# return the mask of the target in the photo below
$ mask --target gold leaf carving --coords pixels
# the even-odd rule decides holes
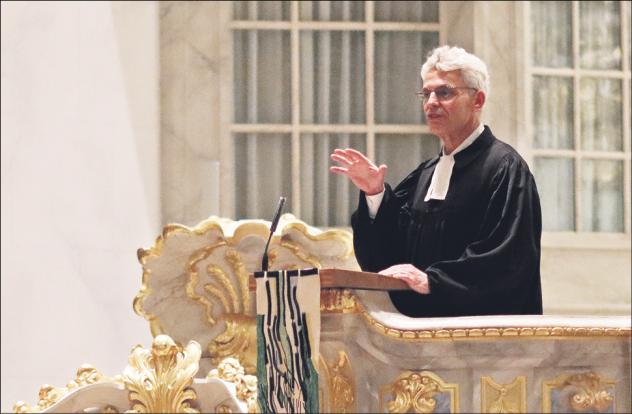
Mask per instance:
[[[134,402],[131,412],[145,412],[164,413],[187,412],[194,413],[198,411],[190,407],[190,402],[197,398],[195,392],[190,386],[199,367],[199,361],[201,354],[201,346],[196,342],[191,340],[185,350],[178,346],[168,335],[160,335],[154,338],[151,351],[145,349],[139,345],[134,348],[129,358],[129,364],[123,372],[123,380],[126,388],[129,392],[130,401]]]
[[[243,315],[239,314],[231,314],[223,316],[226,328],[224,332],[214,338],[208,347],[212,363],[217,364],[224,359],[230,357],[243,361],[246,372],[253,375],[256,371],[256,362],[257,358],[256,347],[256,320],[254,316]]]
[[[304,262],[309,263],[309,265],[315,268],[322,268],[320,261],[315,257],[305,252],[299,247],[293,243],[288,241],[282,241],[280,246],[287,248],[297,257]]]
[[[400,339],[405,339],[414,341],[432,339],[471,339],[475,338],[488,340],[489,337],[499,338],[525,339],[559,337],[630,337],[632,332],[631,328],[602,328],[552,327],[543,327],[535,329],[523,327],[513,328],[469,328],[445,329],[441,328],[429,330],[427,329],[411,331],[388,327],[373,318],[360,302],[357,302],[358,311],[369,326],[382,335]]]
[[[121,380],[109,378],[104,376],[95,368],[89,364],[84,364],[77,370],[75,379],[69,382],[66,387],[56,387],[46,384],[41,387],[38,394],[39,400],[35,406],[31,406],[22,401],[18,401],[13,407],[13,411],[19,413],[39,412],[53,405],[69,392],[74,389],[94,383],[107,381],[109,382],[120,383]]]
[[[67,391],[62,388],[58,388],[47,384],[42,386],[39,392],[39,399],[38,406],[43,409],[49,407],[59,400]]]
[[[329,391],[331,408],[331,412],[346,413],[356,412],[355,405],[355,389],[352,372],[348,356],[345,351],[340,350],[338,354],[338,359],[336,362],[329,364]]]
[[[450,412],[458,412],[458,386],[455,384],[445,384],[438,376],[431,372],[425,371],[419,373],[408,371],[403,373],[389,386],[383,387],[381,391],[380,401],[382,405],[386,395],[390,395],[390,401],[387,402],[387,408],[389,412],[403,413],[407,412],[422,413],[430,413],[434,412],[437,406],[436,396],[441,393],[447,392],[450,397]]]
[[[241,301],[243,309],[241,310],[243,313],[247,313],[249,302],[250,304],[249,278],[249,274],[246,268],[240,255],[237,251],[231,249],[226,252],[226,259],[231,265],[237,277],[239,284],[239,288],[241,296]]]
[[[257,380],[256,376],[246,374],[238,359],[234,358],[226,358],[219,363],[217,368],[210,370],[206,378],[217,378],[234,384],[236,388],[236,394],[239,399],[246,402],[249,413],[257,412]]]
[[[142,284],[140,289],[133,301],[133,309],[138,315],[150,322],[150,330],[153,336],[159,335],[164,332],[159,319],[155,315],[148,312],[143,308],[143,303],[146,297],[150,296],[151,290],[148,286],[148,283],[151,273],[150,269],[144,269],[142,276]],[[138,253],[140,259],[143,250],[139,248]]]
[[[284,241],[288,241],[286,236],[290,231],[295,230],[300,233],[308,239],[315,242],[325,241],[327,240],[340,242],[341,246],[344,247],[344,252],[338,256],[338,260],[345,260],[354,255],[353,246],[353,241],[351,233],[348,231],[337,229],[328,230],[322,233],[315,235],[311,235],[308,230],[306,225],[304,223],[294,222],[286,225],[283,229]]]
[[[149,281],[151,276],[151,272],[147,266],[149,259],[160,257],[163,251],[167,237],[172,234],[183,233],[198,236],[203,235],[213,230],[217,230],[223,239],[223,231],[220,225],[216,222],[212,220],[207,220],[202,222],[194,228],[189,227],[177,224],[170,224],[164,227],[162,233],[156,239],[153,246],[148,249],[137,249],[137,257],[139,262],[143,266],[142,283],[139,291],[133,301],[133,310],[140,316],[150,322],[150,327],[153,337],[165,333],[159,318],[157,316],[146,311],[143,306],[145,300],[152,292],[149,286]]]
[[[511,384],[498,384],[492,378],[484,375],[481,379],[481,412],[486,413],[521,413],[526,412],[526,376],[517,376]]]
[[[16,413],[29,413],[38,411],[37,409],[20,400],[15,403],[13,407],[13,412]]]
[[[320,306],[321,312],[330,313],[356,313],[360,311],[357,298],[349,289],[323,289],[321,292],[321,297]]]
[[[216,244],[198,250],[191,254],[190,259],[187,265],[187,272],[189,280],[186,286],[186,293],[188,297],[197,302],[201,303],[204,307],[207,321],[212,327],[217,322],[213,316],[213,307],[214,303],[206,297],[195,292],[199,279],[199,272],[197,268],[198,263],[204,260],[217,248],[226,245],[226,243],[222,241]],[[208,284],[204,286],[204,290],[218,296],[218,298],[225,308],[225,311],[229,311],[228,301],[220,290]],[[211,270],[208,266],[206,270]]]
[[[543,382],[543,412],[551,412],[552,408],[551,390],[558,389],[568,397],[567,402],[574,411],[581,412],[606,412],[614,402],[614,396],[606,389],[614,387],[615,381],[606,380],[602,379],[599,375],[593,372],[584,372],[586,373],[560,375],[553,380]]]

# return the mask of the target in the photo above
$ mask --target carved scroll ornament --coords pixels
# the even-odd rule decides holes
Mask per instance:
[[[405,413],[409,412],[420,413],[433,413],[438,408],[439,404],[446,404],[450,412],[458,412],[458,386],[455,384],[445,384],[442,379],[435,374],[429,371],[417,372],[406,371],[397,377],[395,381],[389,386],[383,387],[381,391],[381,401],[384,401],[385,397],[390,396],[390,400],[386,403],[388,412],[397,413]]]
[[[190,403],[197,398],[195,391],[191,387],[194,375],[198,372],[201,346],[192,340],[184,350],[169,337],[165,335],[160,335],[154,338],[151,351],[147,350],[140,346],[136,346],[132,351],[129,362],[123,373],[124,386],[131,392],[129,397],[133,404],[131,412],[166,413],[185,412],[194,413],[199,412],[191,407]]]
[[[586,372],[582,373],[561,375],[553,380],[543,382],[542,390],[543,394],[543,412],[571,411],[578,412],[608,412],[611,407],[614,403],[614,388],[615,382],[603,379],[601,376],[594,372]]]
[[[247,375],[238,360],[234,358],[226,358],[219,363],[217,368],[212,370],[208,373],[207,378],[217,378],[234,384],[236,388],[236,394],[239,399],[247,403],[248,411],[250,413],[258,412],[257,397],[257,377],[252,375]]]

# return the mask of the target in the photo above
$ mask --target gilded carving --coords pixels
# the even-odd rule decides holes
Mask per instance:
[[[236,394],[239,399],[246,402],[249,413],[257,412],[257,380],[256,376],[246,374],[238,359],[234,358],[226,358],[219,363],[217,368],[212,370],[208,373],[207,378],[217,378],[234,384],[236,388]]]
[[[35,408],[27,404],[23,401],[20,400],[15,403],[13,407],[13,412],[16,413],[29,413],[33,412],[42,411],[35,407]]]
[[[237,277],[239,284],[239,289],[241,293],[241,301],[243,308],[241,311],[244,313],[248,313],[248,306],[250,302],[250,293],[248,285],[249,283],[249,273],[246,268],[240,255],[237,251],[231,249],[227,251],[225,256],[227,260],[230,264]]]
[[[160,284],[152,285],[152,276],[160,274],[160,282],[170,279],[165,270],[177,277],[184,276],[183,288],[187,298],[202,307],[205,325],[213,327],[220,321],[226,322],[226,329],[206,345],[214,361],[232,355],[243,361],[247,370],[251,370],[250,360],[255,351],[247,349],[244,344],[254,345],[247,328],[242,327],[242,320],[233,315],[252,315],[253,294],[248,290],[249,274],[257,267],[251,254],[246,255],[248,265],[243,259],[241,250],[260,245],[268,236],[269,228],[265,223],[258,221],[235,222],[227,219],[214,217],[202,222],[193,228],[176,224],[166,225],[150,249],[138,249],[138,259],[143,267],[142,287],[134,299],[134,311],[150,322],[151,331],[154,336],[167,333],[176,337],[177,328],[172,321],[160,320],[163,310],[152,309],[147,298],[165,294]],[[348,231],[333,230],[311,235],[309,227],[291,215],[283,215],[281,235],[272,236],[269,254],[271,268],[322,267],[319,258],[308,246],[327,245],[329,260],[347,260],[353,257],[352,238]],[[335,293],[327,306],[334,312],[350,312],[355,310],[355,298],[349,293]],[[174,255],[181,257],[183,253],[189,255],[180,271],[170,260]],[[224,229],[234,226],[231,237],[225,236]],[[175,281],[171,288],[178,286]]]
[[[606,412],[614,403],[614,391],[615,381],[607,380],[602,379],[599,375],[593,372],[586,372],[575,374],[566,374],[558,376],[554,380],[544,381],[542,386],[543,398],[542,402],[543,406],[543,412],[558,412],[562,410],[569,412]]]
[[[321,297],[320,306],[321,312],[328,313],[358,313],[360,310],[357,297],[348,289],[323,289],[321,292]]]
[[[133,300],[133,309],[137,314],[147,320],[150,324],[150,330],[153,336],[155,336],[163,333],[164,331],[159,319],[155,315],[145,311],[142,305],[146,297],[150,296],[151,290],[148,286],[148,282],[151,272],[149,269],[143,269],[142,280],[140,291]],[[139,260],[140,260],[142,248],[138,250]]]
[[[186,286],[186,293],[188,297],[197,302],[201,303],[204,308],[207,321],[211,326],[215,325],[216,321],[213,315],[213,310],[214,302],[210,300],[206,297],[197,293],[196,290],[199,280],[199,272],[197,268],[198,263],[207,258],[215,249],[226,245],[225,241],[197,250],[191,255],[186,269],[189,280]],[[206,291],[217,296],[219,300],[224,306],[226,311],[230,311],[228,301],[223,292],[210,284],[205,284],[203,288]],[[205,269],[212,274],[215,268],[209,266]],[[221,269],[217,268],[220,273]]]
[[[331,412],[344,413],[349,413],[356,412],[356,408],[355,389],[353,373],[350,364],[349,357],[345,351],[341,350],[338,353],[338,360],[328,364],[329,381],[328,381],[330,401],[330,408]]]
[[[238,252],[232,249],[227,249],[224,255],[237,279],[236,285],[225,270],[213,263],[206,264],[205,272],[214,283],[205,283],[203,289],[210,297],[196,293],[196,288],[200,279],[198,264],[208,258],[217,248],[226,247],[227,243],[222,241],[214,245],[203,248],[193,253],[187,266],[187,272],[189,279],[186,288],[187,297],[204,305],[207,321],[212,327],[217,322],[213,312],[215,303],[221,303],[224,313],[246,313],[250,300],[250,293],[248,289],[248,274]]]
[[[56,387],[46,384],[41,387],[38,394],[39,399],[38,403],[34,406],[29,405],[22,401],[18,401],[13,408],[13,412],[20,413],[39,412],[51,406],[58,401],[65,395],[72,390],[87,385],[105,381],[117,383],[122,382],[117,378],[109,378],[104,376],[95,368],[89,364],[84,364],[77,370],[75,379],[71,381],[64,387]]]
[[[408,330],[402,330],[385,326],[370,315],[368,311],[358,302],[358,311],[370,327],[382,335],[398,339],[418,340],[437,339],[469,339],[480,338],[484,339],[491,338],[547,338],[552,336],[563,337],[630,337],[632,328],[604,328],[554,327],[529,328],[525,327],[517,328],[471,328]]]
[[[230,314],[222,316],[226,327],[223,333],[213,339],[208,348],[213,364],[217,364],[222,360],[228,357],[233,357],[243,361],[243,365],[247,373],[252,374],[256,373],[256,362],[257,358],[256,349],[256,319],[252,316],[237,314]]]
[[[320,261],[314,256],[306,253],[298,246],[293,243],[286,241],[282,241],[281,246],[289,250],[298,258],[302,261],[309,264],[310,267],[318,268],[322,268]]]
[[[152,292],[149,286],[149,280],[151,276],[151,270],[147,267],[148,259],[160,257],[163,251],[166,239],[170,234],[183,233],[191,235],[203,235],[212,230],[218,230],[223,236],[223,232],[220,225],[212,220],[207,220],[192,229],[186,226],[175,224],[171,224],[164,227],[161,235],[157,237],[152,247],[148,249],[137,249],[137,256],[138,260],[143,267],[141,287],[133,301],[133,308],[135,312],[149,322],[151,332],[154,337],[161,334],[165,333],[160,320],[157,316],[146,311],[143,306],[144,301]]]
[[[498,384],[492,378],[484,375],[481,379],[481,412],[486,413],[522,413],[527,412],[526,401],[526,376],[518,376],[509,384]]]
[[[443,411],[447,409],[453,413],[458,411],[458,386],[455,384],[445,384],[436,374],[427,371],[417,372],[406,371],[397,377],[395,381],[390,385],[382,388],[380,394],[380,404],[383,405],[385,398],[389,398],[386,405],[388,412],[403,413],[409,412],[420,413],[432,413],[439,408]]]
[[[199,361],[201,354],[201,346],[196,342],[192,340],[184,350],[173,341],[169,336],[159,335],[153,339],[151,352],[139,345],[134,348],[129,358],[129,364],[125,369],[122,377],[126,388],[129,392],[129,398],[133,403],[131,412],[152,412],[156,413],[187,412],[193,413],[198,412],[189,405],[197,398],[195,392],[190,386],[199,367]]]
[[[340,246],[344,249],[343,253],[337,257],[340,260],[344,260],[348,259],[354,255],[352,236],[350,232],[343,230],[332,229],[316,235],[309,234],[307,227],[304,223],[294,222],[287,225],[283,228],[284,235],[288,233],[292,230],[296,230],[308,239],[315,242],[326,241],[336,241],[340,242]]]

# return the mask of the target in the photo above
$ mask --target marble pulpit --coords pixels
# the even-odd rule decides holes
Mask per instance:
[[[541,316],[502,316],[443,318],[409,318],[396,312],[385,291],[322,289],[320,294],[319,397],[322,412],[632,412],[630,368],[631,342],[631,317]],[[192,228],[179,225],[167,225],[151,247],[137,251],[142,270],[141,288],[133,301],[134,311],[148,322],[155,341],[149,350],[137,345],[130,356],[129,364],[122,374],[108,378],[89,365],[80,367],[74,380],[64,387],[43,386],[37,404],[17,403],[16,412],[125,412],[257,412],[256,343],[253,294],[248,287],[249,274],[258,270],[270,223],[259,220],[234,221],[213,217]],[[320,231],[286,213],[282,218],[269,250],[270,269],[332,268],[360,270],[354,256],[351,233],[344,230]]]

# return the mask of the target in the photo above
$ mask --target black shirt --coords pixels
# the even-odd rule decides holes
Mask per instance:
[[[496,139],[486,125],[483,133],[468,147],[456,154],[448,192],[445,199],[424,201],[439,156],[425,161],[394,189],[385,183],[385,193],[375,219],[370,219],[364,192],[360,194],[359,206],[352,216],[355,253],[362,270],[377,272],[395,264],[410,263],[428,274],[430,294],[423,295],[413,291],[389,292],[394,305],[402,313],[411,316],[451,316],[509,314],[542,314],[540,269],[541,209],[535,181],[526,163],[512,147]]]

